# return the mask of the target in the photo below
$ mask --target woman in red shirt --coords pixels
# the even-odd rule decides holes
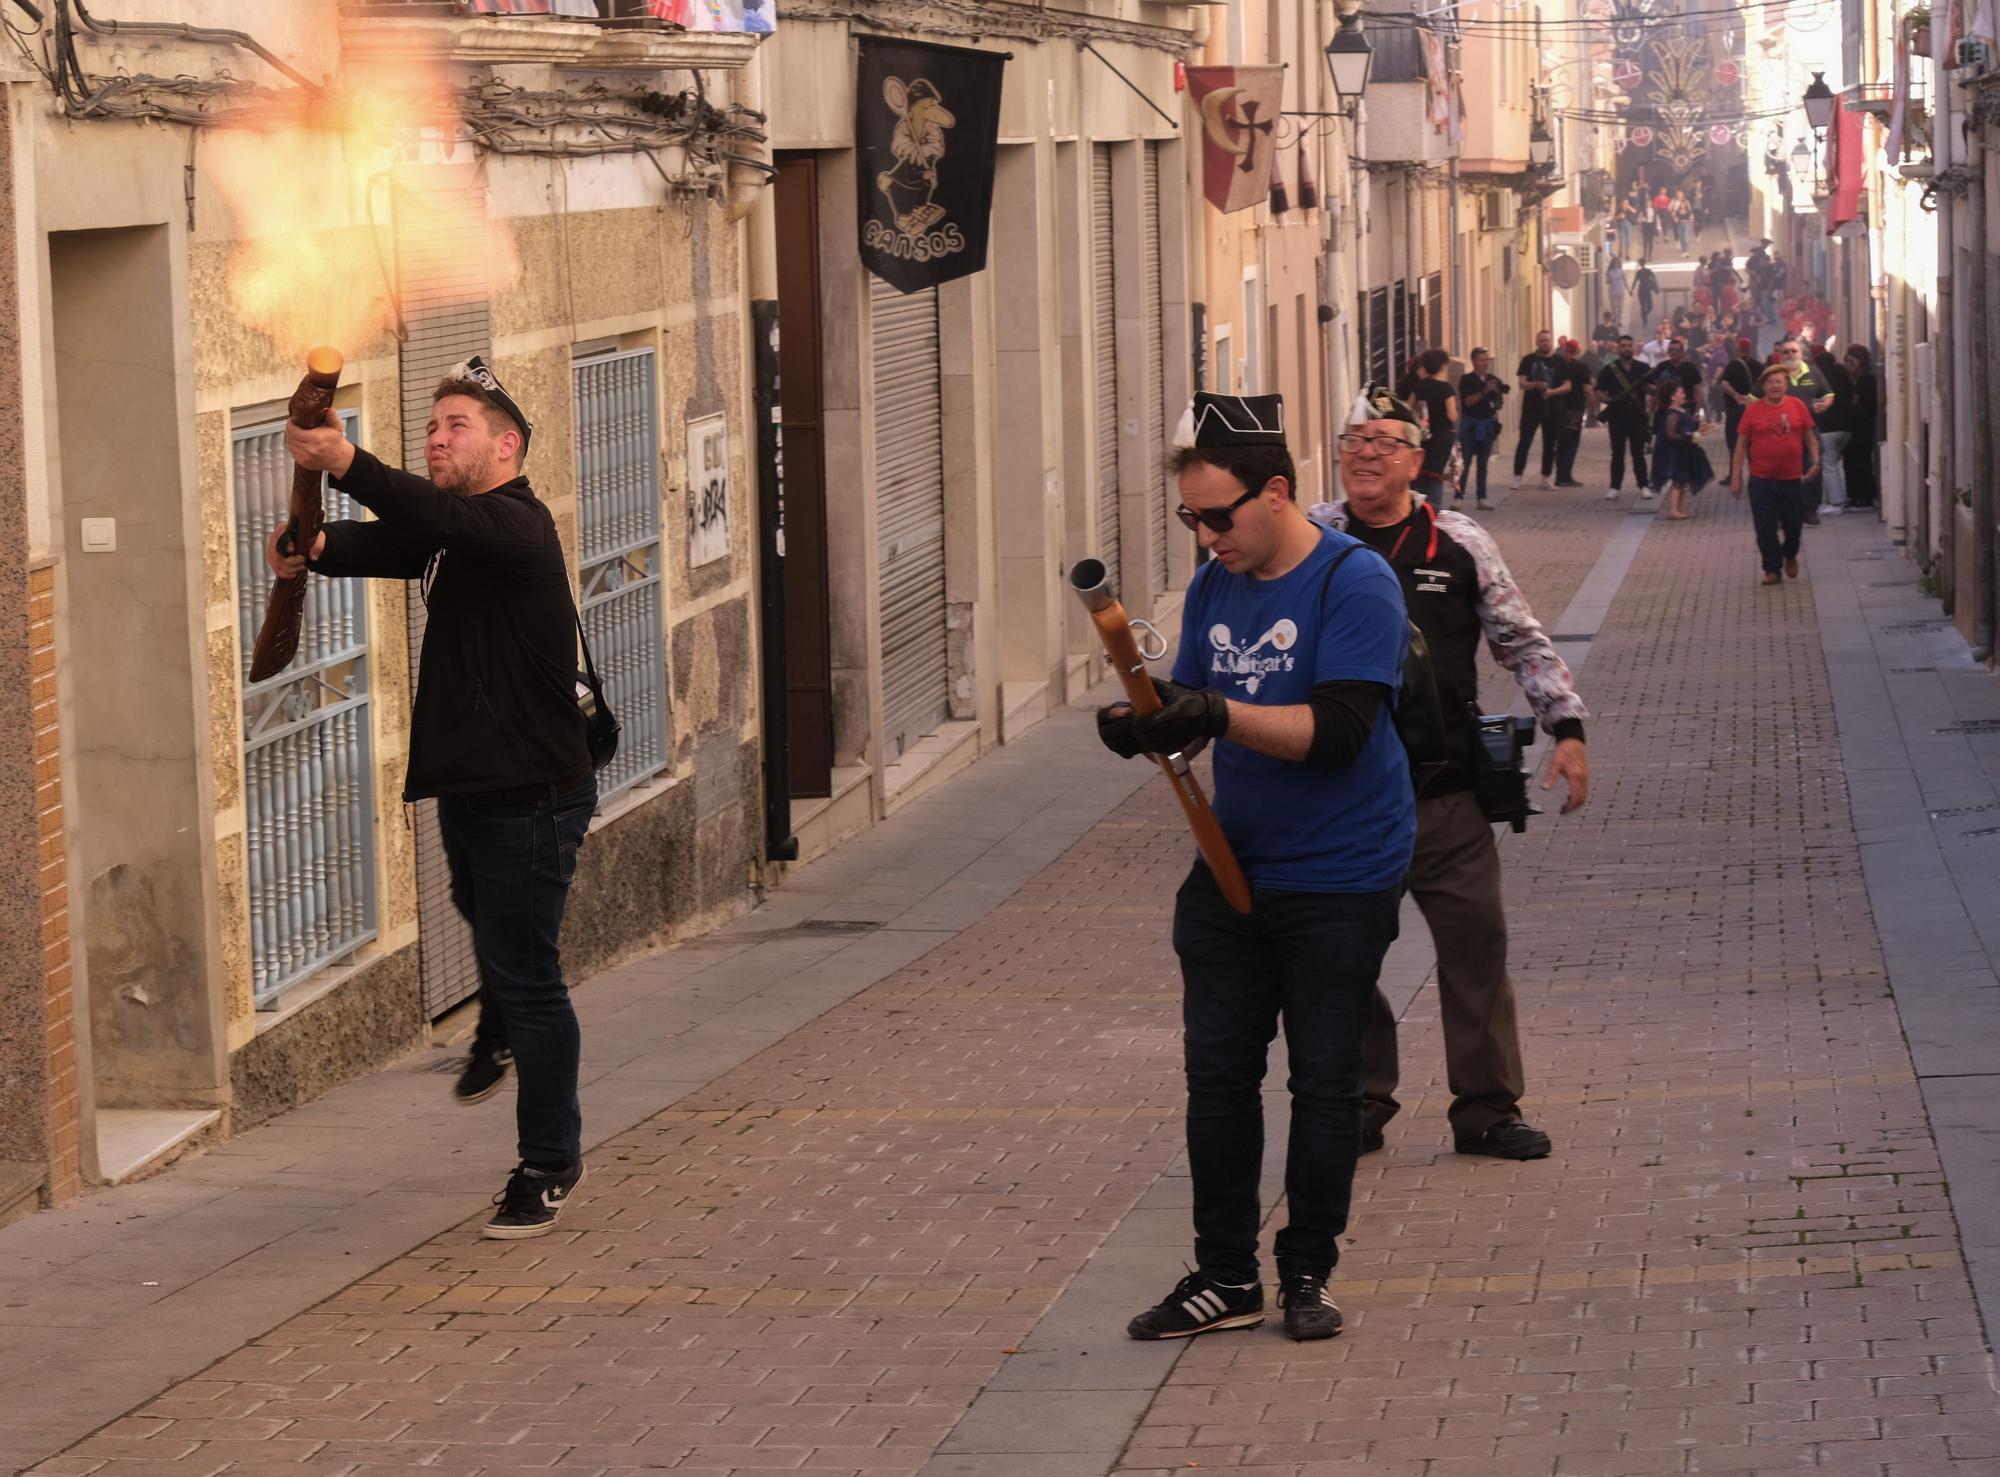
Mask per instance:
[[[1809,483],[1818,470],[1819,448],[1812,414],[1804,402],[1790,394],[1790,370],[1782,365],[1771,365],[1759,377],[1760,397],[1747,404],[1739,423],[1731,479],[1731,495],[1741,497],[1748,491],[1765,586],[1780,583],[1780,572],[1796,579],[1802,523]]]

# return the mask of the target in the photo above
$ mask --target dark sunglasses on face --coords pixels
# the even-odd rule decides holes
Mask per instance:
[[[1234,512],[1257,497],[1263,489],[1259,488],[1248,491],[1226,507],[1219,509],[1196,510],[1180,504],[1175,510],[1176,515],[1183,525],[1191,531],[1204,526],[1218,534],[1226,534],[1232,530]]]

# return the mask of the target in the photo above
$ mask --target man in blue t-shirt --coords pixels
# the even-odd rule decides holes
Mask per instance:
[[[1361,1124],[1360,1051],[1382,958],[1396,935],[1402,880],[1412,853],[1416,815],[1408,761],[1392,716],[1410,635],[1401,585],[1383,558],[1351,537],[1315,527],[1298,506],[1279,396],[1196,395],[1191,442],[1174,456],[1182,519],[1212,556],[1188,587],[1173,682],[1157,682],[1164,708],[1142,718],[1120,703],[1098,713],[1102,740],[1119,755],[1186,753],[1214,739],[1214,809],[1255,893],[1252,913],[1236,913],[1199,859],[1177,894],[1173,936],[1184,978],[1184,1042],[1197,1269],[1127,1327],[1133,1338],[1158,1339],[1258,1324],[1265,1314],[1258,1254],[1263,1123],[1261,1091],[1270,1043],[1283,1020],[1293,1103],[1286,1172],[1289,1223],[1273,1241],[1286,1331],[1299,1340],[1334,1336],[1342,1320],[1327,1289],[1347,1220]],[[1423,455],[1413,413],[1367,426],[1414,475]]]

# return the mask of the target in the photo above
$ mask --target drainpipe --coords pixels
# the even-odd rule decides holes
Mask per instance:
[[[1973,434],[1972,495],[1972,642],[1977,660],[1991,660],[1995,641],[1995,562],[1994,449],[1991,372],[1986,354],[1977,350],[1969,355],[1971,374],[1970,395]],[[1991,344],[1989,333],[1990,294],[1983,125],[1966,129],[1964,170],[1968,179],[1967,212],[1970,237],[1966,311],[1971,344]]]
[[[782,474],[780,436],[779,317],[774,185],[760,188],[748,213],[746,248],[751,333],[752,397],[756,461],[762,768],[766,861],[795,861],[799,854],[799,841],[791,829]],[[737,83],[740,103],[762,112],[762,74],[768,52],[761,47]]]
[[[1932,529],[1937,548],[1937,578],[1944,614],[1954,614],[1956,595],[1956,416],[1955,375],[1956,333],[1953,281],[1956,253],[1954,199],[1949,191],[1937,192],[1937,304],[1932,377],[1937,399],[1935,444],[1939,510]],[[1938,89],[1933,164],[1935,175],[1944,176],[1953,163],[1952,89],[1948,84]]]

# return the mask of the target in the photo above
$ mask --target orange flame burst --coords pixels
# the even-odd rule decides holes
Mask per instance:
[[[344,78],[342,85],[295,118],[266,126],[216,130],[206,148],[206,170],[237,222],[237,238],[229,269],[230,296],[243,322],[269,337],[282,354],[295,361],[313,344],[330,344],[356,355],[397,325],[395,221],[400,199],[394,181],[454,163],[469,177],[469,149],[459,142],[459,117],[451,81],[441,70],[406,63]],[[486,216],[482,190],[425,190],[422,207],[425,236],[477,243],[486,260],[489,290],[514,280],[519,260],[505,225]]]

